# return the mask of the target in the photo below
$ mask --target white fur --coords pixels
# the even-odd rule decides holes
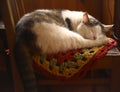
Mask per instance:
[[[108,42],[108,38],[95,40],[84,39],[82,36],[74,32],[70,31],[67,29],[63,27],[57,25],[55,24],[44,23],[40,24],[36,24],[33,29],[34,30],[38,30],[35,32],[37,36],[37,40],[36,44],[41,48],[43,53],[56,53],[60,51],[64,51],[72,49],[83,48],[97,46],[104,44]]]
[[[77,28],[79,24],[82,20],[83,19],[83,15],[85,12],[80,11],[76,11],[64,10],[63,12],[62,10],[62,15],[65,21],[65,18],[70,18],[72,22],[74,31],[77,31]],[[89,16],[88,14],[89,18],[93,18],[90,14]],[[95,18],[94,17],[94,19],[95,19]]]
[[[66,10],[62,12],[62,15],[64,19],[66,18],[70,18],[72,20],[73,30],[74,31],[71,31],[68,29],[64,27],[58,25],[54,23],[52,24],[44,22],[36,24],[35,25],[32,30],[34,31],[37,36],[37,38],[36,45],[40,47],[43,53],[56,53],[60,51],[64,51],[74,49],[81,48],[85,48],[97,46],[102,45],[108,42],[109,38],[106,37],[105,34],[103,34],[101,27],[99,25],[92,28],[87,27],[81,24],[81,22],[84,12],[81,12],[73,11]],[[93,40],[93,36],[97,37],[96,38],[96,40]],[[89,17],[93,18],[93,17],[89,15]],[[47,11],[45,10],[45,12],[49,12]]]

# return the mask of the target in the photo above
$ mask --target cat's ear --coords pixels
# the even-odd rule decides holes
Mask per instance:
[[[88,14],[86,11],[83,15],[83,17],[82,22],[87,23],[89,23],[89,19]]]
[[[111,29],[113,29],[111,28],[115,25],[111,24],[113,25],[108,25],[102,24],[104,28],[105,32],[107,32]]]

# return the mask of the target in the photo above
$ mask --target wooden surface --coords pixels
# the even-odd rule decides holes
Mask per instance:
[[[39,8],[39,9],[44,8],[53,8],[77,10],[81,10],[89,12],[89,13],[97,18],[103,22],[108,23],[108,24],[113,22],[108,20],[111,20],[110,15],[106,12],[108,8],[105,3],[107,3],[108,0],[0,0],[1,11],[3,16],[3,19],[4,21],[7,34],[8,47],[9,47],[12,52],[13,50],[14,43],[15,37],[15,25],[20,18],[26,13]],[[111,87],[111,91],[109,92],[119,92],[120,90],[119,86],[120,84],[120,66],[119,68],[120,62],[120,57],[118,56],[106,56],[98,62],[98,63],[94,69],[101,69],[99,68],[105,69],[109,69],[109,67],[112,71],[112,76],[110,80],[109,79],[105,80],[107,79],[100,80],[102,79],[94,79],[78,81],[70,81],[65,83],[65,85],[72,85],[70,84],[79,85],[105,85],[103,84],[112,86]],[[13,74],[14,90],[16,92],[23,92],[22,85],[19,76],[18,72],[16,70],[16,66],[15,64],[13,52],[12,53],[10,56],[11,66],[12,71],[10,72]],[[64,83],[59,81],[53,80],[38,80],[38,84],[41,86],[42,85],[64,85]],[[109,0],[111,4],[110,3],[110,8],[112,7],[111,12],[113,18],[113,4],[114,0]]]
[[[13,78],[12,79],[14,86],[13,84],[14,90],[16,92],[22,92],[21,89],[22,91],[21,83],[20,79],[18,75],[19,75],[17,71],[14,59],[13,48],[14,48],[15,34],[15,24],[13,16],[13,12],[12,11],[10,0],[0,0],[0,8],[2,15],[3,21],[5,25],[7,40],[9,50],[10,48],[11,54],[9,56],[9,60],[11,69],[11,73]]]

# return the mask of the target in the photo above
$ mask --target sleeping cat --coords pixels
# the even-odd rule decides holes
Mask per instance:
[[[84,48],[88,48],[105,44],[109,41],[109,38],[104,34],[114,25],[105,25],[101,23],[96,19],[90,15],[85,12],[78,11],[62,10],[37,10],[23,16],[18,22],[16,26],[16,35],[15,52],[15,56],[16,62],[19,72],[24,84],[24,88],[25,92],[37,92],[37,89],[35,77],[32,66],[31,62],[31,57],[32,55],[41,54],[48,54],[60,52],[73,49]]]

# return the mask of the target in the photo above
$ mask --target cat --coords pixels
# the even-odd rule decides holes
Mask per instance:
[[[16,33],[15,52],[15,58],[18,70],[23,81],[24,87],[25,92],[37,92],[37,88],[35,75],[33,70],[32,65],[31,57],[32,55],[41,54],[48,54],[61,52],[73,49],[87,48],[91,48],[91,47],[103,45],[109,42],[109,38],[105,35],[113,25],[107,25],[103,24],[100,22],[95,18],[86,12],[79,11],[63,10],[57,10],[39,9],[41,10],[36,10],[32,12],[25,14],[18,22],[16,26]]]

